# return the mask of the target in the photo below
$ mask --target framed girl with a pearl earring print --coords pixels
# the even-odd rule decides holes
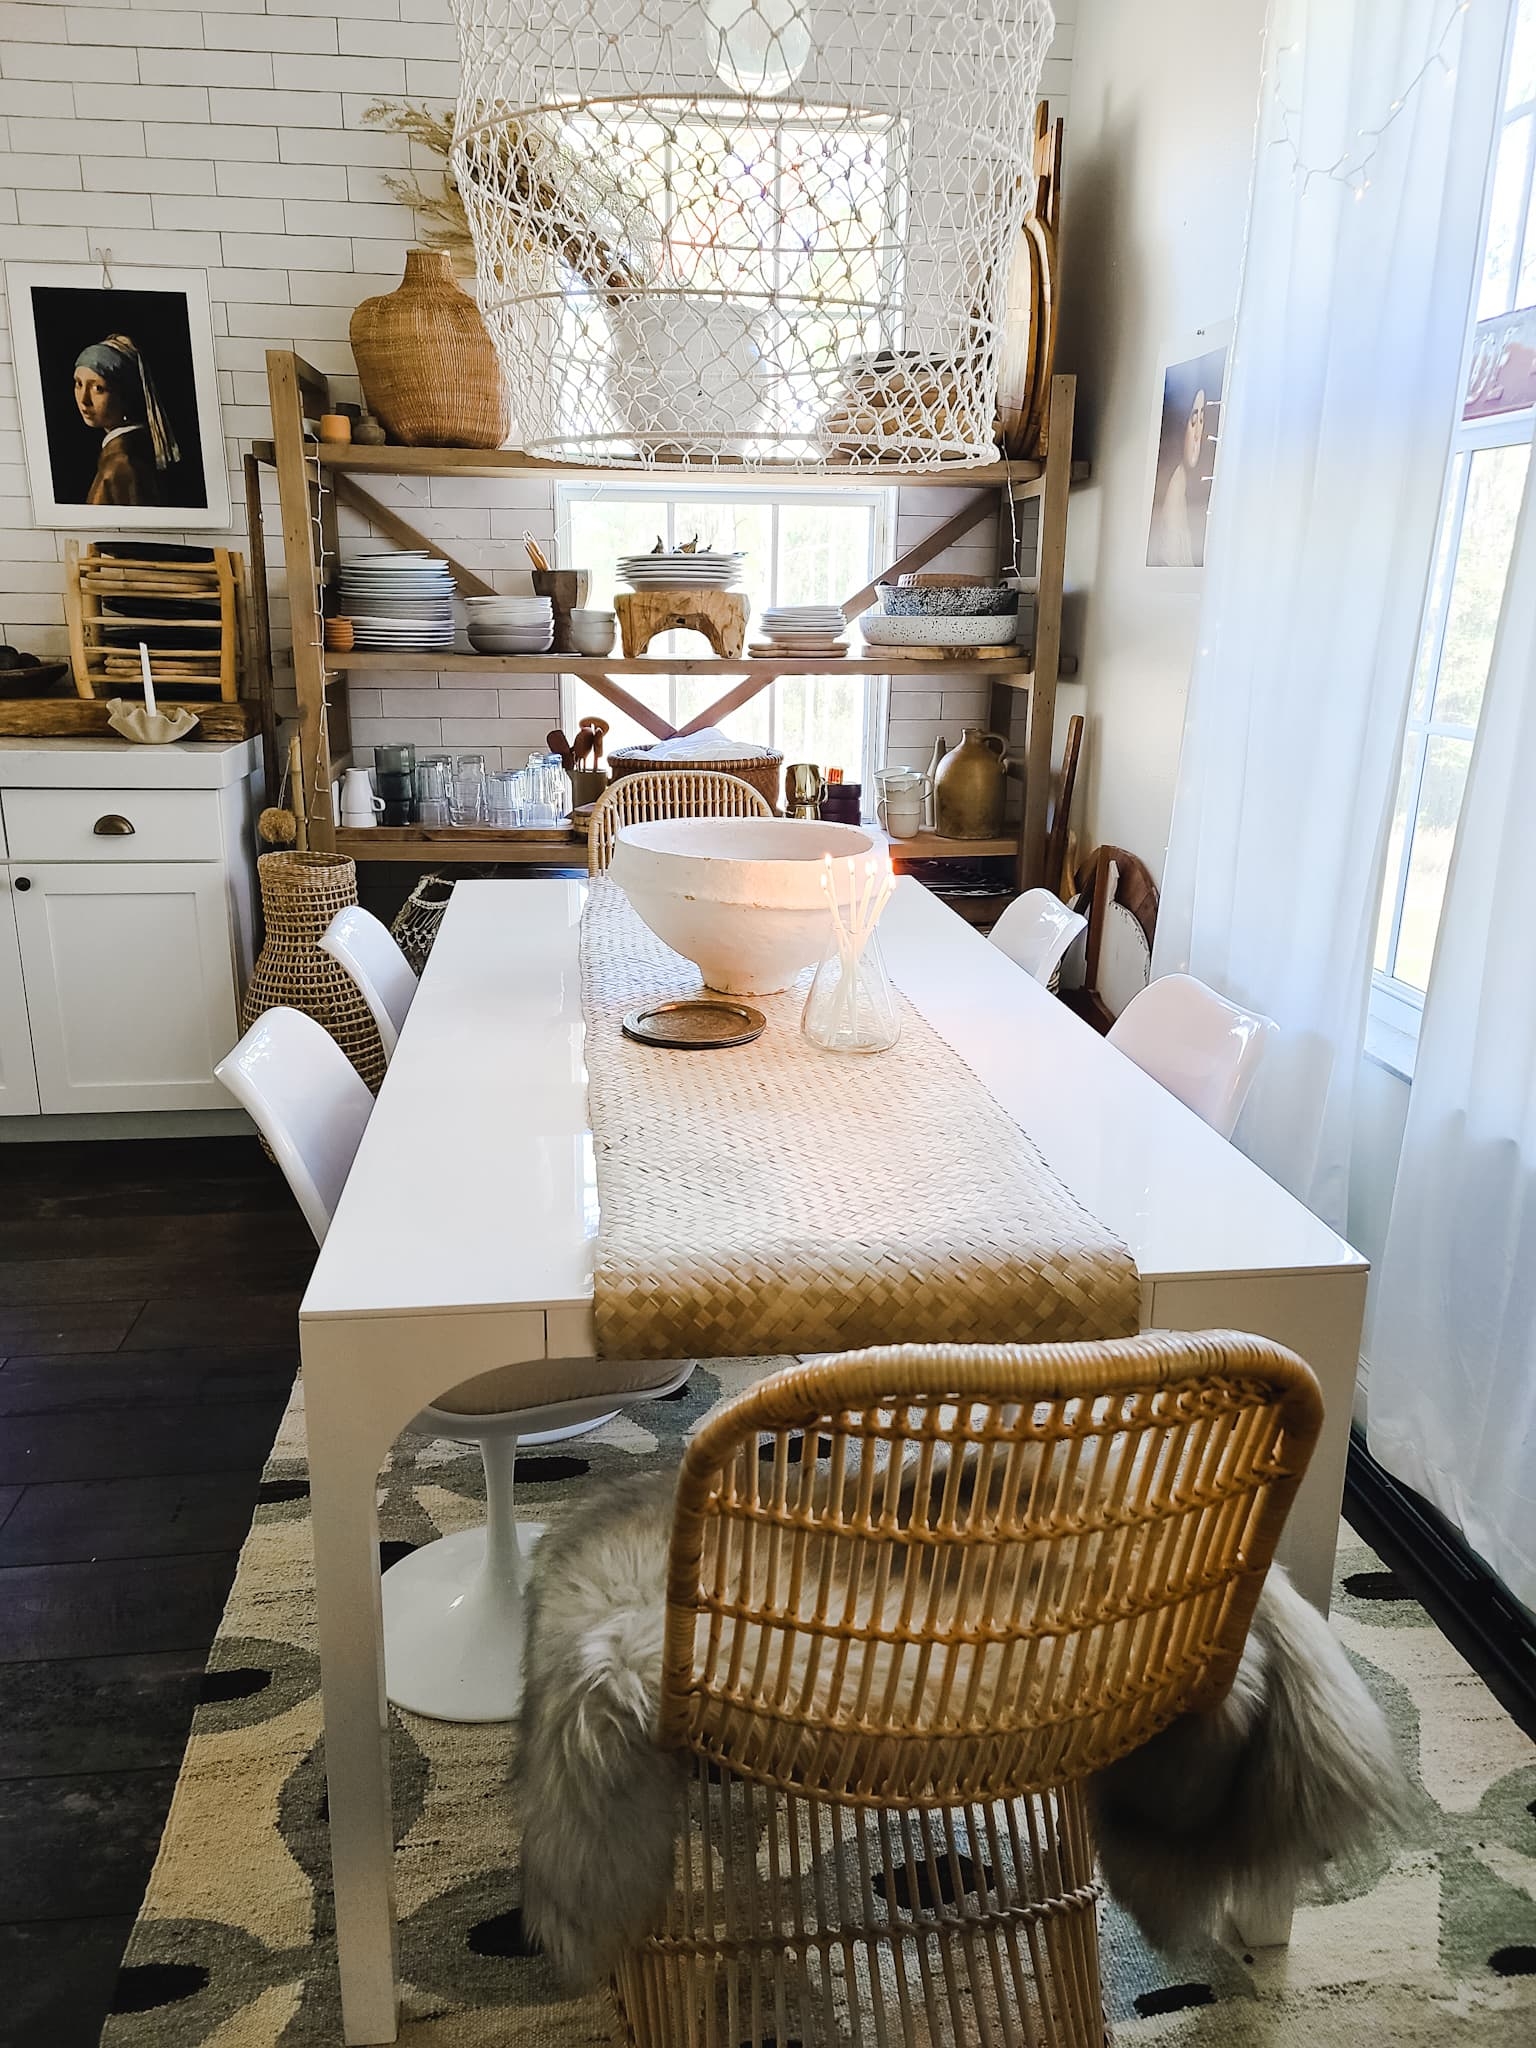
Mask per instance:
[[[5,271],[18,394],[35,522],[40,526],[121,531],[228,527],[230,510],[206,274],[201,272],[92,265],[8,264]]]

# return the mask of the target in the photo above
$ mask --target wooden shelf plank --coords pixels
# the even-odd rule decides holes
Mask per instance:
[[[600,478],[613,483],[629,478],[640,486],[658,479],[687,481],[707,485],[721,477],[764,484],[859,489],[907,484],[919,487],[991,488],[1027,483],[1044,473],[1039,461],[1001,461],[971,466],[947,465],[929,469],[902,470],[883,466],[800,467],[792,462],[604,465],[571,463],[533,457],[520,450],[320,444],[319,461],[323,468],[356,475],[478,476],[546,474],[559,477]],[[260,439],[251,445],[258,461],[273,461],[273,443]]]
[[[514,656],[427,650],[402,652],[354,650],[346,653],[327,651],[322,659],[331,671],[496,672],[531,675],[566,673],[589,677],[620,674],[635,676],[677,674],[739,675],[765,678],[801,674],[960,674],[1007,682],[1013,687],[1028,687],[1030,668],[1027,658],[924,662],[906,658],[897,663],[872,656],[834,660],[781,657],[769,659],[647,656],[631,660],[619,656],[593,657],[552,653]]]
[[[586,867],[586,840],[574,833],[536,838],[526,833],[497,831],[493,828],[462,829],[407,826],[351,830],[340,826],[336,832],[336,850],[359,861],[410,862],[425,865],[466,863],[536,864]]]
[[[911,837],[887,840],[893,863],[898,869],[905,863],[914,860],[950,860],[1015,857],[1018,850],[1018,834],[980,840],[962,840],[945,837],[935,832],[925,831]]]

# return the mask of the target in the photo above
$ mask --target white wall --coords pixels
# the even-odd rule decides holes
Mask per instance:
[[[0,259],[88,262],[103,247],[117,264],[153,263],[208,272],[233,499],[242,502],[241,456],[251,439],[267,434],[265,350],[290,344],[336,381],[341,400],[358,397],[346,332],[356,302],[397,284],[414,221],[383,187],[383,174],[410,166],[410,146],[361,123],[364,109],[378,98],[450,102],[457,82],[456,41],[446,0],[230,0],[99,0],[99,5],[0,0]],[[556,681],[424,672],[353,690],[354,735],[363,754],[380,737],[499,749],[516,765],[560,715]],[[391,481],[379,491],[502,589],[527,588],[521,534],[553,539],[553,490],[537,480],[445,480]],[[0,635],[46,654],[64,648],[59,563],[64,535],[32,528],[9,345],[0,308]],[[985,714],[986,691],[943,691],[937,678],[907,675],[892,682],[891,756],[926,762],[936,731]],[[905,547],[957,508],[953,491],[902,492],[897,539]],[[1060,33],[1043,83],[1056,111],[1065,106],[1076,0],[1059,0]],[[980,528],[951,566],[993,567],[994,535]],[[275,625],[280,656],[287,624],[280,611]]]
[[[1162,874],[1199,603],[1192,576],[1145,567],[1153,443],[1168,350],[1189,356],[1196,331],[1230,321],[1235,310],[1257,106],[1263,0],[1078,0],[1064,194],[1061,366],[1079,374],[1078,452],[1093,461],[1092,485],[1074,495],[1069,531],[1069,644],[1080,651],[1089,721],[1078,835],[1085,848],[1105,841],[1125,846]]]

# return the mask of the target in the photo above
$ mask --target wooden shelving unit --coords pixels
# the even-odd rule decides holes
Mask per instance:
[[[300,727],[300,747],[311,845],[374,861],[547,863],[580,859],[580,837],[408,827],[349,832],[337,828],[332,809],[332,782],[350,758],[346,679],[352,674],[421,671],[578,675],[661,739],[674,729],[625,683],[652,673],[718,676],[722,691],[682,732],[714,723],[781,676],[828,672],[826,660],[502,656],[433,652],[333,652],[324,647],[325,570],[338,559],[337,512],[345,504],[403,547],[425,548],[449,564],[462,595],[489,595],[492,586],[357,480],[381,475],[497,477],[521,475],[679,477],[698,483],[725,473],[761,482],[781,476],[797,488],[909,484],[938,485],[971,493],[952,517],[882,571],[879,581],[922,569],[1003,505],[1002,535],[1013,531],[1012,505],[1039,498],[1037,561],[999,563],[1033,578],[1035,645],[1015,658],[922,661],[865,651],[835,664],[853,674],[930,674],[991,684],[990,726],[1013,736],[1015,703],[1023,697],[1027,718],[1012,771],[1023,784],[1023,820],[1019,834],[984,842],[948,841],[931,834],[901,844],[907,858],[948,859],[1013,856],[1020,889],[1043,880],[1056,691],[1063,666],[1060,623],[1069,488],[1087,472],[1072,459],[1075,378],[1052,379],[1046,459],[919,472],[884,471],[872,465],[817,473],[767,465],[605,471],[533,458],[519,451],[405,447],[333,447],[319,442],[308,423],[334,408],[326,379],[290,350],[267,355],[273,438],[253,445],[252,464],[270,464],[277,473]],[[852,621],[876,598],[873,582],[843,601],[844,617]],[[265,560],[257,521],[252,541],[256,587],[265,590]]]

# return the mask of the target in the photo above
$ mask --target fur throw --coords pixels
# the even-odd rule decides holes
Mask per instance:
[[[1384,1720],[1324,1621],[1275,1567],[1265,1584],[1234,1686],[1218,1710],[1187,1717],[1089,1782],[1105,1883],[1156,1946],[1173,1950],[1216,1930],[1235,1898],[1253,1906],[1284,1901],[1328,1862],[1360,1857],[1383,1827],[1400,1825],[1407,1812],[1407,1789]],[[525,1824],[522,1852],[524,1922],[566,1984],[583,1987],[605,1979],[621,1952],[659,1924],[670,1888],[686,1764],[655,1747],[673,1481],[660,1473],[625,1482],[594,1509],[540,1545],[534,1565],[518,1771]]]

